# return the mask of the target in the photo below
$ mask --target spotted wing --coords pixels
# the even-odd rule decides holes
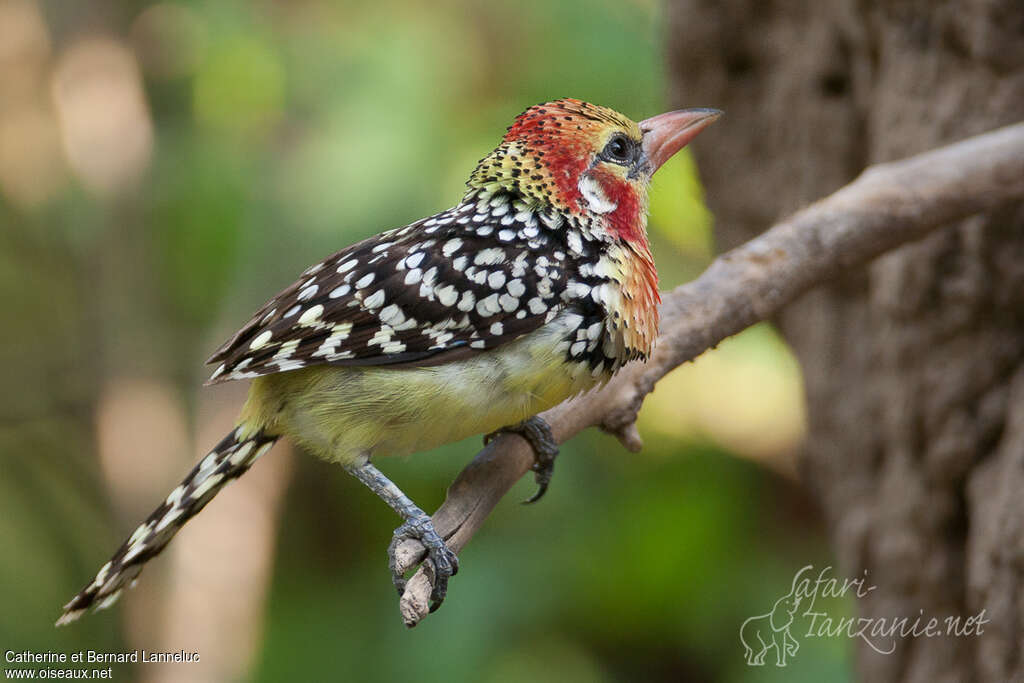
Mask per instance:
[[[320,364],[345,365],[434,364],[448,360],[453,352],[473,353],[492,348],[526,334],[552,318],[562,308],[569,278],[565,252],[551,243],[557,233],[538,224],[538,217],[498,206],[469,204],[353,245],[306,270],[298,280],[262,307],[243,328],[207,361],[219,364],[209,382],[253,377]]]

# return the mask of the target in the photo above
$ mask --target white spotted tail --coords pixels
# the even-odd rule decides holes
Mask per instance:
[[[188,475],[133,533],[98,572],[95,578],[64,606],[64,613],[56,622],[57,627],[73,622],[91,608],[98,610],[108,607],[116,601],[125,587],[132,585],[146,563],[161,552],[177,532],[215,496],[224,485],[246,472],[258,458],[271,448],[277,437],[250,430],[243,424],[226,436]]]

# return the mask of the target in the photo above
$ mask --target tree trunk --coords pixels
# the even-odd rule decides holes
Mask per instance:
[[[841,573],[878,587],[856,605],[863,618],[971,616],[985,610],[984,634],[973,637],[909,637],[897,640],[894,653],[882,656],[861,643],[857,655],[860,678],[871,681],[1024,681],[1024,206],[1018,203],[953,225],[876,260],[869,268],[843,274],[828,288],[817,290],[790,307],[778,322],[803,363],[811,431],[801,465],[805,480],[825,512]],[[910,155],[1024,118],[1024,4],[1018,0],[910,1],[667,0],[667,41],[672,105],[722,107],[727,116],[695,146],[723,249],[746,240],[782,216],[852,180],[866,165]]]

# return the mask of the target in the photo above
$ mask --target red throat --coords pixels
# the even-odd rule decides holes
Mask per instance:
[[[616,208],[605,216],[606,225],[610,232],[626,242],[642,244],[646,251],[648,245],[645,227],[646,201],[640,194],[641,190],[632,183],[623,180],[610,172],[595,168],[589,173],[599,185],[607,198]]]

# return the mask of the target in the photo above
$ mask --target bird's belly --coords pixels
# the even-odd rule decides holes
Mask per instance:
[[[249,405],[264,422],[323,457],[344,463],[369,455],[401,455],[428,449],[516,423],[593,386],[605,376],[593,377],[587,364],[566,361],[568,327],[557,319],[542,328],[500,348],[446,364],[407,368],[319,366],[255,379]],[[261,405],[264,397],[274,396],[278,405]]]

